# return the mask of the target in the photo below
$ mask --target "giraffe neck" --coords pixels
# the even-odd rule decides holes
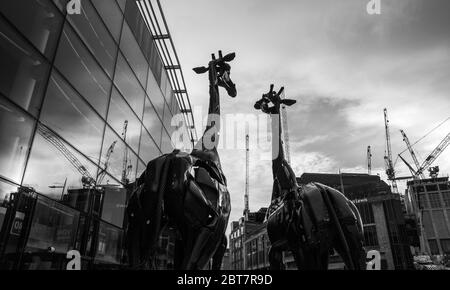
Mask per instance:
[[[217,151],[217,146],[219,141],[220,121],[220,99],[219,90],[217,82],[217,75],[214,64],[209,64],[209,100],[208,115],[207,124],[204,132],[196,147],[196,148],[204,151],[209,150]]]
[[[284,152],[282,134],[282,127],[281,116],[279,108],[278,107],[275,114],[271,115],[272,121],[272,163],[274,168],[278,168],[281,167],[282,161],[283,161],[285,157]]]
[[[282,180],[279,179],[282,177],[284,171],[283,167],[284,155],[282,136],[281,117],[278,109],[277,112],[271,115],[272,120],[272,171],[274,183],[273,184],[272,197],[272,201],[277,198],[281,196],[282,192]]]

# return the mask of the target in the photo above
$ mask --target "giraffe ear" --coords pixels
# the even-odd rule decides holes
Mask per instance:
[[[290,106],[296,103],[296,100],[288,99],[282,99],[280,102],[280,103],[285,105]]]
[[[284,89],[284,87],[281,87],[278,93],[277,92],[277,96],[279,96],[283,93]]]
[[[196,67],[192,69],[198,74],[201,74],[207,72],[208,70],[208,68],[207,68],[203,66],[204,67]]]
[[[235,56],[235,55],[234,51],[233,53],[230,53],[224,56],[223,59],[225,62],[229,62],[233,60],[234,60]]]

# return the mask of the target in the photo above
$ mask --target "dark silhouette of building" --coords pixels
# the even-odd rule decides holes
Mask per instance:
[[[392,193],[388,184],[381,180],[379,176],[364,174],[349,173],[335,174],[309,173],[305,173],[297,179],[299,183],[319,182],[339,190],[348,198],[354,202],[360,212],[364,226],[364,246],[367,251],[372,249],[380,251],[382,260],[382,269],[413,269],[413,260],[405,221],[404,212],[400,195]],[[332,260],[336,260],[334,256]]]

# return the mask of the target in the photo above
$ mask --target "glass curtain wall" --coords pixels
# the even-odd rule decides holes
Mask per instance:
[[[33,212],[24,228],[27,240],[18,246],[22,251],[31,253],[55,248],[54,253],[60,253],[72,248],[78,248],[95,263],[119,263],[122,255],[120,248],[123,238],[124,210],[128,188],[143,171],[148,162],[163,153],[171,152],[174,148],[170,138],[173,129],[170,123],[174,115],[181,113],[155,45],[134,1],[98,0],[82,1],[81,14],[68,15],[65,8],[68,1],[60,0],[0,0],[0,231],[0,257],[12,241],[5,232],[8,210],[11,194],[23,186],[37,193],[32,208]],[[23,258],[24,268],[53,268],[55,264],[44,264],[45,256]],[[100,195],[87,189],[86,183],[92,178],[100,186]]]

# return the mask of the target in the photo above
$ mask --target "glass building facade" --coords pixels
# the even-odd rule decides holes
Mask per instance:
[[[82,269],[118,267],[127,263],[123,248],[126,202],[135,180],[143,171],[150,160],[173,149],[170,136],[176,128],[171,126],[172,117],[180,113],[181,109],[157,46],[135,1],[115,0],[81,0],[81,14],[67,14],[67,0],[7,0],[0,3],[0,267],[8,269],[63,269],[67,263],[66,253],[73,248],[81,253]]]

